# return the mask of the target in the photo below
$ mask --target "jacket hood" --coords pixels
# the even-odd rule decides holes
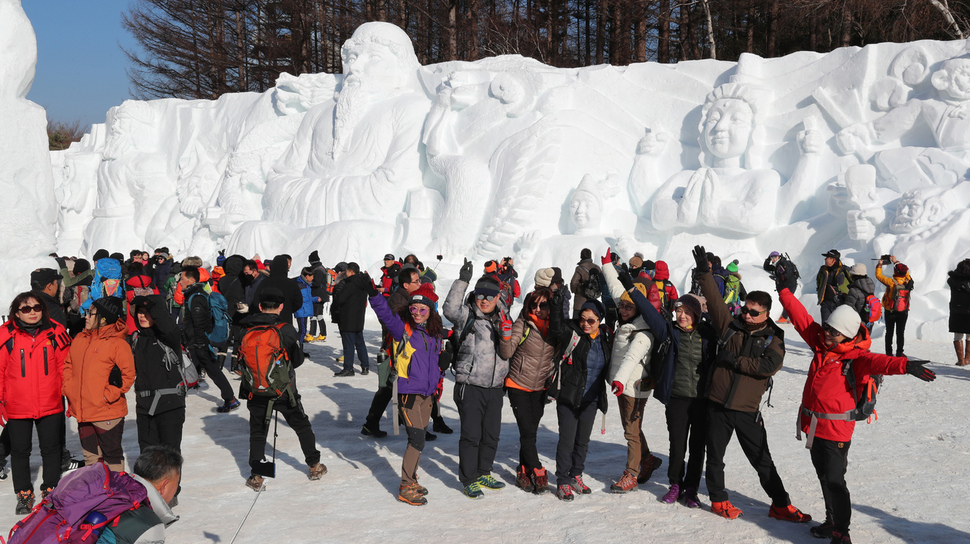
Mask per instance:
[[[653,276],[655,280],[669,280],[670,275],[668,266],[666,262],[662,261],[657,261],[655,264],[654,276]]]
[[[245,260],[241,255],[232,255],[227,257],[223,264],[223,270],[227,276],[238,276],[242,271],[244,266]]]
[[[82,331],[89,333],[98,338],[105,339],[115,337],[124,339],[127,334],[127,324],[125,319],[119,319],[112,324],[108,324],[92,331]]]
[[[288,276],[289,270],[289,266],[287,258],[281,255],[277,255],[271,262],[270,271],[270,277],[286,279]]]

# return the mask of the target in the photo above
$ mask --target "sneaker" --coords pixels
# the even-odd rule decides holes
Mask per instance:
[[[568,501],[574,500],[574,497],[571,485],[564,485],[566,484],[557,486],[556,496],[561,500]]]
[[[689,508],[698,508],[701,506],[698,497],[696,488],[686,488],[682,494],[683,501],[685,506]]]
[[[812,520],[810,515],[805,514],[791,504],[787,505],[789,506],[781,507],[774,505],[771,506],[769,512],[769,517],[781,520],[797,523],[805,523]]]
[[[323,475],[327,474],[328,470],[326,466],[322,463],[319,462],[309,467],[308,474],[308,479],[312,481],[321,479]]]
[[[742,511],[731,504],[730,501],[721,501],[719,502],[712,502],[711,509],[712,507],[712,512],[727,519],[735,519],[743,515]]]
[[[680,487],[678,484],[672,484],[669,489],[667,493],[661,498],[661,502],[668,504],[673,504],[679,499],[681,494]]]
[[[84,466],[84,460],[78,460],[73,458],[69,458],[68,460],[62,463],[62,472],[66,472],[71,470],[75,470],[79,468]],[[5,479],[6,476],[4,476],[0,479]]]
[[[826,513],[825,521],[820,525],[810,528],[810,532],[813,537],[821,539],[831,539],[834,528],[834,523],[830,514]]]
[[[263,476],[252,474],[246,481],[246,486],[258,492],[262,489],[264,480]]]
[[[591,494],[591,489],[583,482],[582,475],[576,475],[569,483],[574,489],[577,493],[586,494]]]
[[[533,470],[532,474],[530,475],[530,479],[532,480],[534,488],[533,492],[536,494],[541,494],[549,491],[549,485],[548,474],[545,468],[540,467]]]
[[[8,469],[4,466],[5,467],[0,467],[0,481],[6,480],[8,477]]]
[[[484,494],[481,490],[481,486],[477,480],[464,487],[463,492],[467,497],[474,499],[478,499],[483,498]]]
[[[427,499],[419,492],[417,484],[410,484],[408,485],[401,485],[399,493],[398,500],[407,504],[415,506],[422,506],[427,504]]]
[[[17,493],[17,502],[15,514],[18,515],[26,515],[30,513],[34,506],[34,492],[30,489],[25,491],[21,491]]]
[[[637,478],[632,475],[629,471],[624,471],[624,472],[620,479],[615,483],[611,485],[611,492],[616,493],[626,493],[637,489]]]
[[[787,318],[783,317],[779,317],[775,322],[777,324],[783,324],[790,323],[790,320]]]
[[[851,540],[848,533],[842,533],[838,531],[833,531],[830,543],[833,544],[851,544]]]
[[[307,343],[313,342],[315,339],[315,337],[309,334],[306,334],[304,338],[304,342]]]
[[[361,428],[361,434],[365,436],[369,436],[375,438],[385,438],[388,434],[387,432],[382,430],[378,427],[369,428],[366,424]]]
[[[324,341],[326,340],[326,336],[324,335],[319,335],[314,339],[317,341]]]
[[[217,407],[216,411],[219,413],[228,413],[239,408],[240,404],[239,400],[234,397],[231,401],[226,401],[223,406]]]
[[[345,358],[343,355],[336,358],[336,362],[344,362]]]
[[[453,429],[448,426],[442,418],[439,418],[434,421],[432,430],[437,433],[448,434],[452,434],[454,433]]]
[[[640,484],[646,483],[649,479],[654,471],[662,465],[662,460],[659,458],[651,454],[646,458],[641,460],[639,471],[637,478],[637,483]]]
[[[498,480],[489,474],[479,476],[477,482],[481,488],[482,487],[493,490],[498,490],[504,488],[506,484]]]
[[[524,465],[520,465],[516,474],[515,485],[526,492],[534,492],[535,486],[532,477],[532,471],[528,471]]]
[[[351,377],[355,376],[355,372],[352,370],[347,369],[349,370],[344,370],[334,373],[334,377]]]

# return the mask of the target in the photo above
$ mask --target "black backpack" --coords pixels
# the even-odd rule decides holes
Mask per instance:
[[[879,419],[875,409],[877,393],[882,384],[883,376],[879,375],[869,375],[863,386],[861,394],[858,391],[855,374],[852,368],[853,359],[843,360],[843,368],[842,373],[856,400],[856,406],[851,415],[855,421],[867,421],[871,423],[871,418]]]
[[[600,274],[593,271],[596,269],[590,269],[588,280],[581,286],[581,290],[584,297],[588,300],[595,300],[602,297],[602,289],[601,285]]]

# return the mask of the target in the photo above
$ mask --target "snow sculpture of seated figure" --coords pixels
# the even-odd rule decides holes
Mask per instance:
[[[653,227],[662,231],[697,227],[710,227],[742,234],[756,235],[775,224],[777,197],[781,181],[779,173],[770,169],[750,169],[749,155],[757,112],[757,103],[744,85],[728,83],[718,87],[708,95],[703,107],[700,127],[701,163],[708,165],[694,171],[687,170],[676,173],[662,185],[653,198],[651,216]]]

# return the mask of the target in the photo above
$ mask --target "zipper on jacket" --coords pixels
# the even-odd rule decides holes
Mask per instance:
[[[20,351],[20,357],[21,367],[22,377],[26,378],[25,359],[25,352],[22,348]]]
[[[43,348],[44,360],[44,371],[45,377],[49,375],[48,353],[48,349],[46,346]]]

